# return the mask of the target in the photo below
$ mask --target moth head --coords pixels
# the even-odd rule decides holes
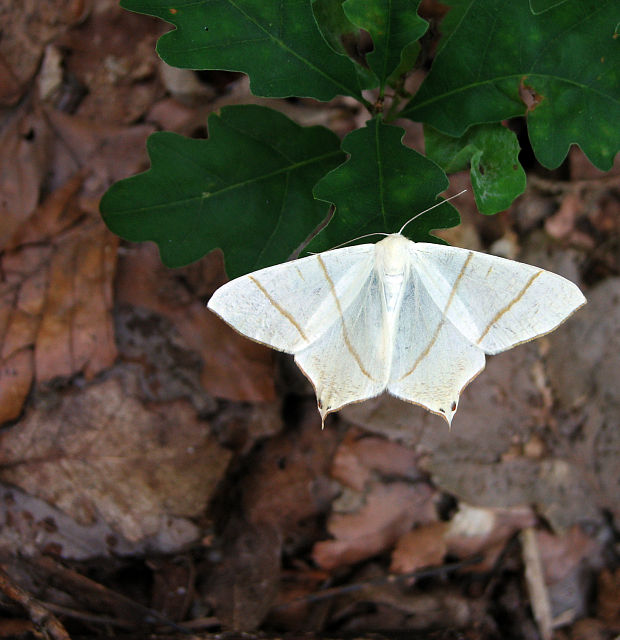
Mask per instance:
[[[390,234],[376,245],[376,262],[377,268],[387,275],[400,275],[404,273],[408,258],[407,245],[411,243],[407,238],[399,234]]]

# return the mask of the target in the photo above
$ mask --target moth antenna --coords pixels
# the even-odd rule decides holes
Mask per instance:
[[[465,189],[460,192],[448,198],[446,198],[440,202],[415,215],[404,224],[399,231],[398,234],[402,234],[404,228],[408,225],[413,221],[425,213],[461,195],[467,191],[467,189]]]
[[[398,234],[402,234],[402,232],[407,225],[414,220],[425,213],[461,195],[467,191],[467,189],[465,189],[460,192],[450,197],[445,199],[438,203],[417,214],[406,222],[401,228]],[[339,248],[356,241],[362,239],[376,235],[381,235],[386,237],[391,234],[381,232],[373,232],[355,238],[335,246],[330,249],[331,250]],[[313,252],[307,252],[311,255],[317,255]]]
[[[374,232],[372,233],[366,234],[350,240],[335,246],[331,248],[334,249],[339,248],[341,247],[352,242],[368,237],[376,235],[388,236],[390,234],[382,232]]]

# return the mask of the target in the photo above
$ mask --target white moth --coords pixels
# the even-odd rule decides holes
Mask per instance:
[[[399,233],[389,235],[378,243],[340,248],[260,270],[236,279],[217,289],[207,306],[240,333],[256,341],[295,356],[295,362],[315,387],[321,418],[350,403],[362,401],[386,391],[403,400],[423,406],[451,422],[462,390],[485,366],[485,354],[495,354],[550,332],[587,301],[577,286],[559,275],[525,264],[469,250],[430,243],[414,243]]]

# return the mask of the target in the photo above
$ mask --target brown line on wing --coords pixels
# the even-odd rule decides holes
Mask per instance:
[[[446,315],[448,310],[451,305],[456,294],[457,289],[463,277],[469,263],[473,257],[473,252],[470,251],[460,270],[460,271],[455,281],[442,314],[441,320],[438,324],[432,337],[427,346],[424,350],[418,357],[409,371],[406,372],[398,381],[402,380],[412,374],[423,359],[429,354],[437,339],[446,321]]]
[[[344,317],[340,303],[336,293],[335,287],[333,282],[319,253],[317,255],[318,261],[328,282],[342,321],[342,328],[344,341],[347,348],[355,360],[362,373],[371,380],[376,381],[368,372],[364,367],[359,356],[353,347],[349,337],[347,331],[344,321]]]
[[[292,314],[283,308],[269,293],[265,288],[253,275],[247,276],[258,288],[277,311],[291,323],[299,333],[303,340],[309,342],[302,328],[292,315]]]
[[[538,277],[544,272],[540,270],[533,274],[519,293],[514,297],[512,301],[499,311],[496,314],[486,327],[479,338],[476,344],[480,344],[484,338],[488,333],[495,323],[497,323],[501,317],[507,313],[523,296],[536,279]]]

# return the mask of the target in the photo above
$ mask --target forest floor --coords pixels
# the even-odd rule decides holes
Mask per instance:
[[[243,339],[205,309],[205,301],[226,279],[217,251],[184,269],[165,269],[154,245],[121,242],[102,224],[97,204],[113,182],[148,168],[145,139],[157,129],[205,138],[207,115],[225,105],[251,102],[272,106],[303,125],[322,124],[344,136],[368,117],[353,101],[263,100],[250,96],[247,78],[239,74],[171,69],[156,58],[155,41],[168,27],[159,21],[120,10],[115,1],[52,0],[44,3],[26,1],[0,11],[4,27],[0,47],[0,486],[0,638],[110,638],[231,637],[230,630],[269,637],[368,637],[595,640],[617,638],[620,626],[620,163],[608,175],[595,170],[576,147],[558,171],[545,171],[523,152],[529,187],[507,212],[489,218],[477,214],[470,194],[456,202],[464,224],[444,235],[454,244],[518,259],[562,274],[581,285],[589,303],[552,334],[488,360],[486,370],[464,391],[451,431],[439,417],[387,396],[349,407],[321,424],[311,386],[287,357]],[[422,128],[409,124],[405,143],[422,151]],[[452,175],[450,194],[468,185],[467,173]]]

